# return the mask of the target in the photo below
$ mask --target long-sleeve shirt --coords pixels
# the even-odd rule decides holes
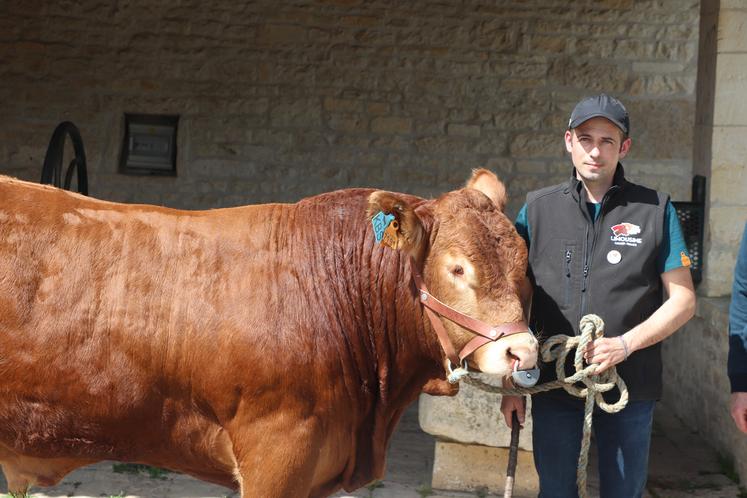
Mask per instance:
[[[747,392],[747,224],[746,222],[735,268],[731,302],[729,310],[729,340],[728,371],[732,392]]]

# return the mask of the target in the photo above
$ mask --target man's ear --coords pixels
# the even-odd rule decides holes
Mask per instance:
[[[572,153],[573,147],[573,142],[572,144],[573,136],[573,131],[571,130],[566,130],[565,134],[564,135],[564,142],[568,153]]]
[[[507,200],[507,196],[505,187],[495,174],[488,170],[480,168],[473,170],[472,175],[466,184],[466,188],[471,188],[480,191],[493,201],[500,211],[504,211]]]
[[[619,158],[622,159],[627,155],[631,147],[632,143],[632,139],[628,136],[621,144]]]
[[[368,198],[367,216],[370,221],[378,212],[394,216],[398,224],[398,228],[396,232],[396,249],[408,252],[418,261],[426,244],[426,230],[411,204],[398,194],[385,191],[375,191]]]

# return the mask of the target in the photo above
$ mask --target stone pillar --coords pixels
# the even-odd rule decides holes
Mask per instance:
[[[486,489],[493,493],[503,493],[511,431],[506,425],[500,412],[501,396],[461,383],[459,395],[452,397],[437,397],[421,394],[419,409],[420,424],[424,431],[437,437],[432,484],[433,489],[462,490],[473,490]],[[527,417],[524,428],[520,434],[520,448],[514,489],[517,496],[528,496],[537,493],[538,479],[534,468],[531,450],[532,446],[531,438],[532,426],[531,417]],[[531,400],[528,399],[528,413],[531,408]],[[486,375],[482,380],[489,381]]]
[[[723,455],[732,460],[742,482],[747,481],[747,442],[735,427],[729,415],[729,383],[726,375],[728,308],[737,248],[747,215],[747,113],[747,7],[742,0],[702,0],[694,155],[694,173],[708,177],[708,196],[706,218],[706,239],[704,255],[704,279],[698,290],[699,297],[696,315],[681,331],[665,341],[663,347],[665,383],[663,401],[666,407],[706,438]]]
[[[706,245],[704,282],[699,292],[708,296],[721,296],[730,294],[736,252],[747,215],[747,141],[743,140],[747,133],[747,33],[747,13],[744,2],[737,0],[722,0],[715,13],[718,20],[715,61],[715,80],[713,86],[713,115],[711,127],[704,127],[698,130],[711,136],[709,207],[707,217],[708,232]]]

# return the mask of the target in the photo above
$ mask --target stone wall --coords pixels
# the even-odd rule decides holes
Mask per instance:
[[[736,428],[729,414],[730,387],[726,373],[728,346],[728,304],[730,295],[737,250],[747,215],[747,147],[743,138],[747,132],[747,55],[747,4],[740,0],[703,0],[701,7],[701,42],[698,83],[698,101],[695,154],[696,160],[695,171],[710,178],[706,220],[707,229],[704,280],[699,289],[699,300],[696,316],[680,331],[665,342],[663,348],[665,376],[663,403],[691,428],[704,436],[727,459],[732,461],[743,483],[747,482],[747,440]]]
[[[709,146],[695,155],[707,157],[710,181],[705,265],[707,269],[701,293],[711,296],[724,296],[730,293],[737,248],[747,215],[747,143],[744,139],[747,129],[747,61],[747,3],[737,0],[709,1],[711,9],[703,15],[704,19],[717,19],[717,29],[714,41],[715,47],[710,70],[712,76],[711,89],[698,94],[713,101],[712,113],[704,115],[710,120],[703,120],[705,125],[701,130]]]
[[[690,199],[699,6],[698,0],[532,0],[528,1],[468,0],[464,2],[365,0],[168,2],[83,0],[79,2],[30,1],[0,3],[0,172],[37,181],[46,146],[55,124],[69,118],[81,128],[89,156],[91,194],[108,199],[201,208],[269,201],[292,201],[327,189],[366,185],[430,195],[461,185],[473,167],[488,166],[506,179],[513,200],[508,211],[514,214],[527,190],[565,179],[570,169],[560,139],[571,108],[581,96],[603,91],[622,97],[631,111],[634,148],[626,164],[633,179],[670,191],[676,199]],[[125,112],[180,114],[176,178],[128,176],[117,173]]]
[[[726,371],[728,348],[727,332],[729,298],[717,298],[699,297],[697,315],[678,332],[663,343],[664,367],[664,387],[663,404],[686,423],[689,428],[709,442],[727,461],[732,463],[742,483],[747,483],[747,439],[736,427],[730,415],[730,387]]]

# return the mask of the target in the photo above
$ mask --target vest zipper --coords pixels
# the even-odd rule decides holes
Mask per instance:
[[[587,280],[589,272],[589,256],[593,248],[593,241],[590,250],[589,237],[589,224],[587,223],[585,234],[585,239],[584,244],[585,248],[584,255],[584,262],[581,291],[581,302],[578,323],[585,314],[587,290]],[[592,225],[594,222],[592,219]]]
[[[563,306],[567,307],[573,298],[574,294],[573,284],[572,271],[573,249],[566,248],[565,253],[565,281],[563,299]]]
[[[584,259],[584,263],[581,306],[579,320],[586,314],[586,308],[587,300],[586,298],[589,285],[587,281],[593,256],[598,234],[598,227],[602,225],[602,221],[605,213],[605,205],[609,198],[617,192],[620,186],[614,185],[605,193],[601,202],[599,215],[598,219],[591,219],[592,229],[592,239],[590,249],[587,244],[587,249]],[[586,232],[586,240],[588,244],[589,227],[587,223]]]

